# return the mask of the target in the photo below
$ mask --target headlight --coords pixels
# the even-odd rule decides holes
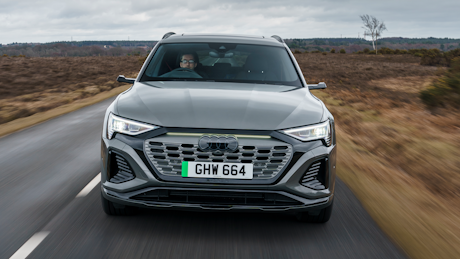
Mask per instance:
[[[284,130],[282,132],[293,137],[302,141],[309,141],[321,139],[325,141],[326,146],[330,146],[332,142],[332,134],[331,125],[329,120],[319,124],[292,129]]]
[[[129,135],[136,135],[152,130],[159,128],[159,126],[156,126],[142,123],[134,121],[119,117],[110,113],[108,118],[107,129],[107,138],[111,140],[115,132],[117,132]]]

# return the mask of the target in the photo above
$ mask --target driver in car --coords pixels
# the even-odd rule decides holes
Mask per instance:
[[[194,69],[197,67],[199,61],[198,59],[198,55],[194,52],[191,53],[183,54],[180,61],[180,67],[183,68],[191,69],[192,70],[202,77],[204,78],[208,78],[207,74],[202,71],[198,71]]]
[[[193,70],[195,69],[198,63],[198,61],[197,56],[196,58],[194,54],[183,54],[180,61],[180,67],[183,68],[187,68]]]
[[[186,54],[182,54],[180,60],[180,67],[177,68],[171,71],[160,76],[160,77],[179,78],[203,78],[203,77],[199,72],[194,70],[198,64],[198,57],[196,53],[192,52],[186,52]]]

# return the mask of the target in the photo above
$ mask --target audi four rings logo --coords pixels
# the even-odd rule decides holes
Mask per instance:
[[[238,141],[236,137],[234,136],[228,136],[208,135],[204,135],[199,139],[198,144],[199,148],[203,151],[228,151],[232,152],[236,150],[238,147]]]

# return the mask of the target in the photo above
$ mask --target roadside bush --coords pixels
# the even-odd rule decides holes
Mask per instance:
[[[413,55],[417,57],[423,57],[424,54],[428,53],[429,50],[427,49],[410,49],[408,52]]]
[[[345,54],[346,53],[345,49],[342,48],[340,51],[341,54]]]
[[[440,78],[434,81],[433,84],[426,89],[420,92],[420,97],[424,104],[429,108],[442,107],[451,106],[455,108],[460,108],[460,57],[456,57],[451,62],[451,68]]]
[[[378,49],[378,53],[385,54],[395,54],[395,51],[389,48],[385,47],[381,48],[379,51]]]
[[[406,50],[395,49],[394,51],[393,49],[394,54],[408,54],[408,51]]]
[[[437,49],[430,49],[430,50],[423,54],[422,55],[421,65],[426,65],[430,66],[443,65],[444,62],[442,53]]]
[[[321,53],[321,51],[317,50],[313,50],[315,51],[311,51],[310,53]]]
[[[322,52],[322,55],[327,55],[327,52]]]
[[[310,52],[307,50],[304,51],[305,55],[306,54]]]
[[[368,54],[370,52],[369,48],[365,48],[363,51],[363,53]]]
[[[302,52],[301,51],[296,49],[294,52],[294,54],[301,54]]]
[[[450,67],[451,65],[452,60],[458,57],[460,57],[460,49],[455,49],[450,51],[444,52],[442,52],[437,49],[431,49],[429,50],[425,50],[421,55],[422,59],[420,64],[422,65],[435,66],[446,66]],[[420,52],[418,52],[414,55],[420,55]]]
[[[3,57],[8,57],[8,55],[7,54],[3,54]]]
[[[460,48],[459,48],[446,52],[443,53],[446,60],[447,67],[448,66],[452,66],[452,64],[451,64],[453,59],[460,57]]]
[[[364,52],[362,51],[357,51],[356,54],[364,54]]]
[[[336,51],[334,48],[330,50],[330,53],[335,53]]]

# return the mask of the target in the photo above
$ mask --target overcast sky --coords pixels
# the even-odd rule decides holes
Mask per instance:
[[[384,32],[383,37],[439,37],[460,38],[460,0],[395,0],[373,1],[349,0],[295,0],[291,1],[269,0],[258,1],[248,0],[219,1],[203,0],[186,1],[162,0],[140,0],[136,1],[114,0],[77,0],[73,1],[41,0],[0,0],[0,43],[5,44],[15,42],[36,42],[102,40],[159,40],[164,33],[171,31],[178,33],[232,33],[270,36],[275,34],[285,38],[354,37],[363,36],[363,30],[360,15],[367,14],[372,15],[385,22],[388,30]]]

